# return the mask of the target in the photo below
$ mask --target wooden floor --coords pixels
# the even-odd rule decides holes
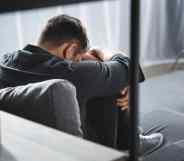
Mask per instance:
[[[60,132],[26,120],[11,115],[3,112],[0,113],[1,121],[1,141],[2,145],[1,150],[0,161],[108,161],[119,160],[119,158],[123,156],[123,153],[95,144],[73,136]]]

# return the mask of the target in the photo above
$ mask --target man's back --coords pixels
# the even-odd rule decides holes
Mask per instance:
[[[115,56],[110,60],[106,62],[88,61],[75,62],[68,60],[61,59],[48,53],[47,51],[35,46],[29,45],[22,50],[9,54],[5,55],[1,60],[1,67],[2,73],[0,79],[4,84],[4,86],[13,86],[25,84],[31,82],[39,81],[49,79],[55,78],[59,78],[66,79],[70,81],[76,86],[77,90],[78,97],[84,97],[85,99],[89,99],[93,97],[99,97],[110,96],[114,94],[118,94],[121,89],[128,85],[128,58],[118,55]]]

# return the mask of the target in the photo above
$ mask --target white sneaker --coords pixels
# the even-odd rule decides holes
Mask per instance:
[[[142,156],[148,155],[158,149],[163,144],[164,140],[164,138],[162,134],[160,133],[152,133],[154,134],[146,135],[145,136],[140,134],[140,136],[139,134],[140,139],[139,154]]]

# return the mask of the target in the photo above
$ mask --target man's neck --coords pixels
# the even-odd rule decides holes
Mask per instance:
[[[39,47],[45,50],[46,50],[51,54],[58,57],[63,58],[63,55],[59,54],[58,48],[54,48],[48,45],[44,45],[46,44],[42,45],[44,44],[38,44],[38,48]]]

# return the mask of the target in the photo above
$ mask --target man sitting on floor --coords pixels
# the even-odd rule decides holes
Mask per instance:
[[[88,100],[97,97],[104,97],[117,96],[121,90],[128,86],[128,71],[129,59],[121,54],[117,54],[111,57],[106,57],[101,61],[81,61],[86,53],[89,51],[89,46],[86,32],[80,21],[76,18],[65,15],[59,15],[50,19],[42,31],[37,45],[28,45],[24,48],[15,52],[7,54],[1,59],[1,74],[0,79],[2,87],[22,85],[32,82],[38,82],[50,79],[65,79],[71,82],[75,85],[77,92],[77,96],[80,108],[82,127],[84,133],[84,137],[88,139],[89,131],[89,125],[86,124],[86,104]],[[149,136],[141,136],[141,143],[145,144],[147,151],[154,149],[160,145],[162,141],[163,136],[159,133]],[[99,120],[103,122],[103,119]],[[95,117],[95,115],[91,117]]]

